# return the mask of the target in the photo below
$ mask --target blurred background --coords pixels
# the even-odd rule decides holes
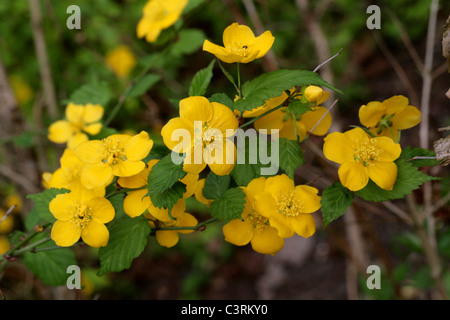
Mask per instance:
[[[104,102],[106,117],[133,79],[150,63],[152,77],[145,87],[137,88],[126,100],[110,126],[120,131],[149,131],[157,140],[160,128],[177,113],[177,101],[188,96],[189,85],[195,73],[209,64],[214,57],[200,49],[205,39],[222,45],[222,31],[233,22],[249,25],[257,36],[269,29],[276,39],[271,51],[263,58],[241,67],[243,82],[262,73],[282,68],[313,70],[322,62],[342,50],[339,55],[318,70],[322,77],[344,92],[329,99],[329,103],[339,99],[333,111],[333,131],[359,124],[357,109],[370,101],[381,101],[399,94],[408,97],[411,105],[421,108],[424,82],[423,73],[427,48],[433,47],[428,129],[420,136],[420,126],[404,131],[401,144],[419,147],[425,141],[431,151],[434,142],[449,133],[437,129],[450,126],[449,99],[445,94],[450,87],[449,66],[443,54],[442,43],[445,22],[450,13],[450,2],[440,0],[432,43],[427,45],[431,0],[366,1],[354,0],[191,0],[188,12],[183,15],[183,31],[178,34],[170,52],[159,54],[172,35],[170,30],[163,32],[156,43],[150,44],[136,36],[136,27],[146,0],[40,0],[0,1],[0,192],[1,214],[16,203],[12,226],[1,231],[4,237],[13,229],[23,229],[24,220],[33,205],[25,195],[42,191],[42,173],[57,170],[63,147],[49,142],[46,136],[49,124],[62,117],[68,100],[75,91],[84,85]],[[162,248],[152,237],[143,255],[133,261],[131,268],[120,273],[97,277],[98,263],[95,248],[74,248],[82,271],[84,289],[80,291],[47,287],[17,260],[6,268],[0,281],[1,296],[10,299],[345,299],[430,299],[436,297],[435,288],[420,240],[412,228],[389,207],[357,201],[351,211],[325,228],[321,227],[320,212],[316,214],[318,229],[316,235],[307,239],[296,237],[287,239],[285,248],[273,257],[254,253],[250,247],[236,247],[224,242],[220,224],[209,224],[205,231],[181,236],[180,242],[173,248]],[[323,137],[313,137],[304,151],[307,162],[296,174],[296,182],[303,183],[313,180],[321,192],[326,187],[327,164],[313,150],[321,147]],[[447,204],[434,213],[439,230],[435,246],[445,264],[450,262],[450,213]],[[431,186],[432,201],[437,201],[449,194],[450,178],[448,166],[424,167],[428,174],[443,178]],[[213,78],[205,96],[224,91],[233,97],[233,88],[215,64]],[[365,284],[365,266],[379,264],[383,273],[381,290],[369,290]],[[366,23],[370,15],[366,11],[370,4],[377,4],[381,10],[381,29],[368,30]],[[81,8],[81,29],[69,30],[65,24],[70,15],[66,10],[73,3]],[[190,201],[187,209],[201,219],[207,216],[207,209],[196,201]],[[442,280],[450,295],[450,272],[445,272]],[[420,205],[423,200],[423,190],[416,190],[413,196]],[[395,208],[405,208],[405,203],[398,202]],[[334,175],[327,178],[337,181]]]

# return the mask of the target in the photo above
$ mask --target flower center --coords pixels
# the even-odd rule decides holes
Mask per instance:
[[[248,57],[250,53],[250,51],[247,44],[240,42],[233,42],[235,43],[231,46],[226,48],[230,53],[244,57]]]
[[[267,226],[269,225],[269,219],[256,213],[256,211],[252,209],[247,215],[247,216],[243,219],[248,221],[254,226],[252,227],[258,231],[259,231],[263,229]]]
[[[124,161],[126,160],[126,156],[124,154],[124,149],[120,147],[119,146],[119,141],[113,141],[108,138],[106,138],[102,140],[102,148],[101,152],[103,156],[102,157],[102,162],[112,166],[116,165],[119,159],[120,160]]]
[[[360,162],[365,166],[369,166],[374,164],[372,163],[377,160],[381,150],[380,150],[376,144],[376,141],[375,141],[371,139],[361,142],[359,141],[354,149],[354,160]]]
[[[277,204],[278,212],[283,214],[287,217],[295,217],[299,215],[299,214],[303,212],[303,202],[297,198],[295,196],[295,191],[291,191],[293,192],[280,194],[277,200]]]
[[[91,219],[91,209],[85,205],[80,203],[76,203],[72,206],[68,207],[67,211],[68,210],[71,217],[71,223],[78,227],[82,228],[88,225],[88,224]]]

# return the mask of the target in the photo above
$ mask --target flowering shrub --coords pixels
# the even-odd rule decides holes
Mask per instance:
[[[340,218],[357,198],[376,203],[404,198],[426,182],[437,179],[419,170],[422,165],[437,165],[435,160],[415,161],[415,156],[430,155],[433,151],[404,145],[400,133],[421,122],[421,112],[401,95],[386,98],[383,102],[373,101],[361,106],[358,113],[360,122],[343,132],[331,131],[333,120],[328,103],[331,91],[338,96],[344,93],[312,71],[283,69],[260,74],[244,82],[240,72],[243,66],[265,56],[277,39],[269,29],[257,37],[248,26],[233,23],[223,31],[223,47],[204,39],[202,59],[211,59],[211,64],[196,73],[189,86],[189,95],[177,102],[178,115],[163,124],[156,138],[149,132],[120,132],[109,125],[122,105],[120,101],[113,110],[106,111],[100,98],[87,94],[83,86],[68,99],[64,117],[48,126],[48,138],[51,142],[65,147],[57,170],[42,175],[43,192],[28,195],[35,207],[27,216],[27,224],[34,227],[23,240],[15,243],[11,249],[0,237],[0,247],[4,265],[27,244],[29,250],[47,247],[59,248],[58,255],[52,256],[56,263],[45,262],[46,256],[28,257],[33,264],[46,267],[30,269],[48,285],[59,285],[66,282],[65,273],[52,269],[77,263],[69,248],[81,243],[98,249],[99,274],[122,271],[130,267],[134,259],[141,255],[150,237],[154,236],[161,246],[172,247],[189,235],[214,223],[221,224],[224,240],[235,246],[250,246],[259,254],[274,255],[283,249],[286,239],[293,237],[313,237],[317,230]],[[149,0],[143,9],[141,19],[136,22],[136,35],[150,44],[156,42],[165,29],[174,28],[176,34],[184,31],[174,24],[180,19],[188,1]],[[323,137],[314,141],[328,163],[334,167],[337,178],[322,190],[312,182],[299,185],[294,175],[306,162],[304,143],[312,136]],[[129,49],[124,46],[108,54],[107,65],[122,80],[127,79],[132,69],[139,67]],[[221,69],[214,80],[223,76],[236,91],[232,97],[224,91],[205,96],[214,71]],[[137,94],[158,80],[144,69],[124,95]],[[194,199],[208,208],[208,217],[200,217],[187,210],[187,199]],[[0,226],[0,232],[10,231],[9,220],[5,219]],[[162,55],[177,44],[168,41]],[[237,78],[227,69],[231,66],[237,69]]]

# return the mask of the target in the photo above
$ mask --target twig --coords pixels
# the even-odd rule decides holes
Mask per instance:
[[[325,61],[319,64],[313,71],[313,72],[317,72],[321,67],[327,63],[332,60],[339,55],[340,55],[343,50],[343,48],[341,48],[338,53],[337,53],[331,57],[329,58]]]
[[[337,104],[338,100],[337,98],[333,103],[322,116],[313,127],[310,132],[310,133],[314,133],[313,132],[315,129],[320,123],[324,118],[332,109],[336,104]]]
[[[44,92],[48,114],[55,120],[58,116],[58,110],[56,96],[52,76],[50,65],[49,63],[45,40],[42,28],[42,19],[39,0],[29,0],[33,37],[35,45],[36,53],[39,65]]]

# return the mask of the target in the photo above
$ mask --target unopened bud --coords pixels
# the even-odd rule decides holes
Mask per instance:
[[[202,226],[198,228],[198,231],[202,231],[206,230],[206,226]]]
[[[37,226],[34,226],[34,230],[39,233],[43,231],[44,230],[43,226],[39,225],[35,225]]]
[[[311,85],[312,86],[308,86],[305,90],[304,95],[308,102],[316,102],[320,101],[323,102],[324,100],[323,101],[324,96],[326,93],[323,89],[317,86]]]

